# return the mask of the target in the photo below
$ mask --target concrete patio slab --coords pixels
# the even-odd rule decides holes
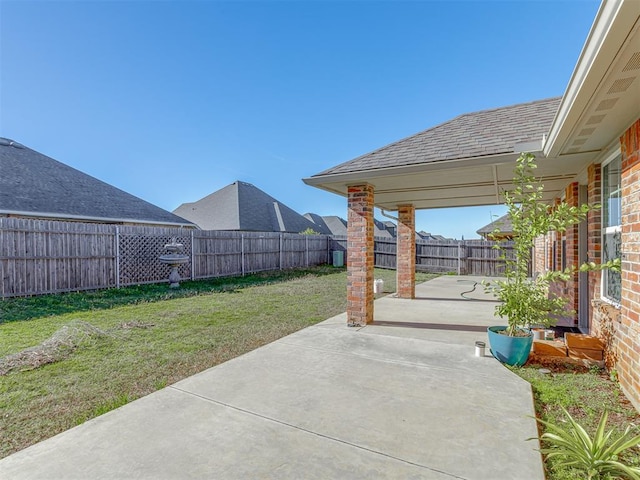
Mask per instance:
[[[429,317],[435,324],[473,326],[486,319],[481,315],[471,316],[465,309],[460,319],[454,310],[426,315],[419,314],[430,301],[408,301],[387,297],[376,301],[376,324],[362,328],[349,328],[343,315],[303,330],[175,384],[15,454],[0,461],[0,478],[90,478],[94,479],[171,478],[333,478],[348,479],[381,478],[542,480],[544,475],[537,443],[525,440],[537,434],[530,386],[490,357],[476,357],[466,334],[483,336],[475,331],[385,325],[401,317],[421,326]],[[444,299],[446,285],[433,281],[420,286],[420,294]]]
[[[485,292],[481,282],[488,279],[472,276],[442,276],[416,286],[416,296],[414,300],[400,299],[389,296],[379,299],[375,304],[374,324],[366,326],[367,333],[376,333],[395,336],[426,339],[439,342],[464,344],[473,349],[476,340],[487,342],[486,327],[498,324],[493,312],[498,303],[493,296]]]

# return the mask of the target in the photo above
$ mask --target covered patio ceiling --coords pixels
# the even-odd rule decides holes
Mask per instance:
[[[397,210],[398,205],[411,204],[417,209],[490,205],[502,203],[502,192],[511,188],[515,160],[522,151],[536,154],[539,166],[537,173],[545,185],[545,198],[548,202],[560,196],[569,182],[586,179],[586,168],[612,146],[619,145],[617,136],[637,117],[640,101],[640,2],[636,0],[611,0],[603,3],[574,71],[565,95],[561,98],[554,98],[462,115],[444,123],[304,179],[304,183],[347,197],[347,186],[365,183],[373,185],[375,192],[375,206],[389,210]]]
[[[347,197],[347,186],[362,183],[369,183],[375,187],[375,206],[388,210],[397,210],[398,205],[411,204],[417,209],[490,205],[502,203],[502,193],[512,187],[513,170],[518,153],[512,153],[485,157],[469,158],[403,167],[379,169],[354,173],[333,174],[320,177],[316,176],[304,179],[305,183]],[[551,201],[562,193],[567,184],[579,175],[589,163],[590,155],[574,155],[560,159],[556,158],[544,158],[539,149],[521,150],[537,154],[539,167],[537,171],[545,186],[544,196],[546,201]]]

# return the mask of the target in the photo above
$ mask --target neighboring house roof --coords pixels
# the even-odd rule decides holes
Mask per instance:
[[[311,213],[307,213],[302,216],[315,224],[314,230],[320,229],[328,234],[335,235],[347,235],[347,221],[338,216],[322,216]]]
[[[303,216],[311,221],[320,228],[332,235],[345,236],[347,235],[347,221],[341,217],[335,216],[322,216],[311,213],[307,213]],[[395,238],[395,225],[393,222],[381,221],[374,219],[374,236],[377,237]]]
[[[541,140],[544,134],[548,132],[562,98],[556,97],[527,103],[463,114],[451,120],[324,171],[314,176],[318,176],[411,165],[474,157],[481,157],[515,152],[514,147],[519,144]]]
[[[510,236],[513,234],[513,230],[509,214],[505,214],[494,221],[488,224],[476,231],[480,235],[485,238],[493,234],[496,229],[498,229],[498,233],[497,236]]]
[[[319,231],[315,224],[255,186],[245,182],[237,181],[195,202],[182,204],[174,210],[174,213],[188,219],[198,225],[201,229],[210,230],[221,230],[283,232],[298,233],[310,228],[319,233],[328,233],[324,231]]]
[[[374,219],[374,236],[379,237],[396,238],[396,227],[393,222],[381,221]]]
[[[196,227],[192,223],[154,205],[14,141],[0,137],[0,215],[9,215],[66,220],[94,221],[106,223],[138,223],[158,225]]]
[[[452,240],[441,235],[435,235],[430,233],[423,230],[418,232],[417,231],[417,235],[420,239],[430,241],[449,241]]]

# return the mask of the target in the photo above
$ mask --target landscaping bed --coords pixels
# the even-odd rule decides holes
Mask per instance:
[[[597,365],[573,362],[559,362],[552,357],[546,361],[540,358],[520,368],[512,368],[512,371],[531,383],[534,395],[536,415],[539,419],[563,426],[567,425],[567,420],[562,408],[566,409],[573,418],[584,427],[589,434],[593,434],[604,409],[609,412],[607,429],[614,428],[617,436],[621,434],[629,424],[635,425],[640,432],[640,415],[634,408],[621,391],[615,377],[615,371],[611,375]],[[545,466],[548,480],[583,480],[586,474],[568,468],[558,467],[558,459],[545,459]],[[640,466],[640,447],[626,452],[622,459],[627,465]],[[539,424],[540,435],[548,430],[543,425]],[[543,447],[549,446],[543,442]]]

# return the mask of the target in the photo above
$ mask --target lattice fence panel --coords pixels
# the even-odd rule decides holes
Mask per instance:
[[[189,257],[189,261],[179,267],[178,272],[183,280],[191,279],[191,253],[192,249],[190,233],[182,236],[162,235],[145,235],[125,233],[120,233],[119,238],[120,263],[119,263],[120,285],[127,285],[160,282],[168,279],[171,267],[158,261],[160,256],[168,253],[164,247],[174,239],[185,247],[181,253]]]

